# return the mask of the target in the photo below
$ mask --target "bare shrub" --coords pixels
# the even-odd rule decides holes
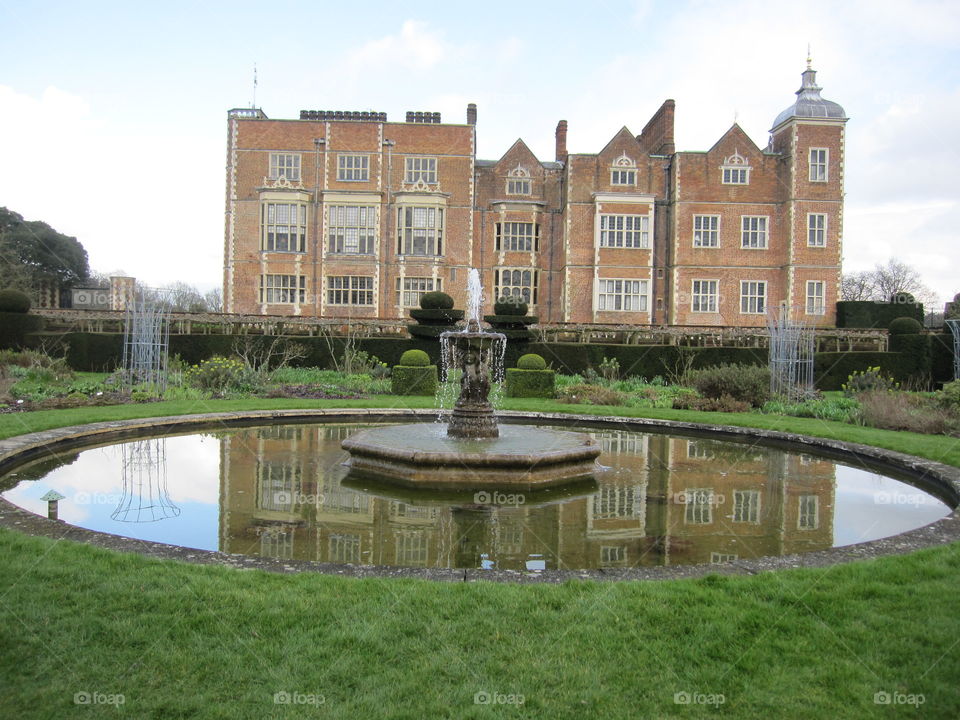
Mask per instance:
[[[558,400],[565,403],[616,406],[625,404],[626,399],[623,394],[615,390],[600,385],[586,384],[579,384],[562,388],[559,392]]]
[[[877,390],[859,393],[857,397],[860,405],[858,416],[861,424],[881,429],[908,431],[925,434],[949,434],[956,433],[958,429],[957,419],[949,412],[939,407],[929,399],[921,396]]]

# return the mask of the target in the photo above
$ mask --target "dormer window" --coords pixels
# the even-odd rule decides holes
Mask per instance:
[[[745,185],[749,184],[749,179],[750,167],[748,161],[735,150],[735,153],[725,159],[721,167],[723,184],[741,185]]]
[[[509,195],[531,195],[531,184],[529,171],[519,165],[509,172],[507,181],[506,192]]]
[[[616,159],[611,170],[611,185],[618,186],[635,186],[637,173],[636,168],[636,163],[624,153],[623,155]]]

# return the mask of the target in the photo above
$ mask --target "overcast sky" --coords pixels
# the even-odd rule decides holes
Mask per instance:
[[[543,160],[553,160],[555,123],[568,119],[570,152],[597,152],[624,125],[637,134],[665,98],[675,98],[677,150],[707,150],[736,120],[761,148],[776,115],[795,100],[809,45],[824,97],[842,104],[848,114],[844,240],[844,270],[862,270],[896,257],[920,270],[925,283],[945,299],[960,291],[957,275],[960,175],[960,2],[923,0],[692,1],[407,3],[385,2],[235,2],[82,2],[4,3],[0,11],[0,205],[77,237],[89,251],[92,269],[104,272],[122,270],[153,286],[181,280],[206,290],[221,284],[227,111],[254,102],[253,69],[257,67],[256,103],[270,118],[297,118],[301,109],[378,110],[399,121],[407,110],[441,111],[445,122],[464,122],[467,102],[478,103],[478,157],[497,160],[519,136]]]

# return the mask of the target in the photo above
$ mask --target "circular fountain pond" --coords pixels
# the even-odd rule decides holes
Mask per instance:
[[[291,424],[236,428],[136,440],[71,452],[58,451],[55,458],[21,466],[3,479],[3,498],[27,510],[46,516],[50,490],[64,497],[58,503],[59,519],[76,526],[132,538],[248,556],[374,566],[523,571],[633,568],[741,561],[822,550],[885,538],[933,523],[951,513],[952,495],[940,498],[899,478],[821,456],[756,444],[617,429],[578,428],[601,448],[600,469],[588,480],[544,490],[413,491],[352,474],[340,443],[369,424]],[[437,431],[435,424],[402,425],[421,435]]]

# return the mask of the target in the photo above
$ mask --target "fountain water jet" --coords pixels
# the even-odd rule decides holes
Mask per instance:
[[[480,325],[480,315],[483,302],[483,294],[478,271],[471,268],[468,277],[468,301],[466,325],[461,332],[446,332],[441,335],[441,349],[449,367],[458,367],[461,371],[461,390],[448,423],[447,436],[457,438],[495,438],[500,435],[493,407],[489,400],[491,371],[502,376],[502,360],[505,349],[506,337],[500,333],[484,332]]]
[[[497,382],[501,379],[506,340],[503,334],[483,331],[480,325],[483,296],[478,270],[471,268],[468,278],[468,311],[464,330],[442,333],[441,338],[443,358],[448,367],[458,367],[462,372],[460,392],[446,428],[411,425],[384,427],[361,431],[344,440],[341,446],[351,454],[349,462],[354,472],[416,488],[451,489],[525,488],[530,490],[583,479],[592,474],[601,449],[585,434],[522,426],[498,427],[493,407],[489,400],[491,370]]]

